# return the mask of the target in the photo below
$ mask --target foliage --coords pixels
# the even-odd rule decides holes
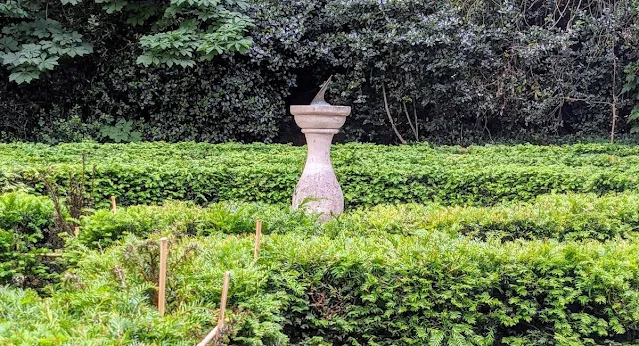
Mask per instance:
[[[591,239],[604,241],[621,238],[635,239],[639,228],[638,199],[634,193],[621,193],[598,197],[592,194],[542,195],[529,202],[515,202],[486,207],[441,206],[434,204],[381,205],[370,208],[361,208],[343,215],[323,225],[322,234],[334,237],[363,234],[394,234],[428,236],[433,233],[442,232],[452,236],[461,235],[480,240],[512,241],[519,239],[553,239],[561,241],[567,241]]]
[[[39,141],[50,144],[55,144],[67,142],[80,142],[93,139],[97,133],[94,124],[84,124],[79,114],[79,110],[77,107],[69,110],[68,118],[59,116],[60,109],[58,106],[54,106],[49,116],[50,120],[43,116],[39,119],[39,124],[43,129],[39,134]]]
[[[434,148],[424,145],[393,147],[357,144],[335,146],[333,156],[337,176],[343,188],[346,204],[351,207],[384,203],[417,202],[437,202],[443,204],[463,204],[488,205],[508,200],[528,200],[545,193],[580,192],[604,193],[636,190],[639,165],[639,149],[634,146],[593,144],[568,146],[530,146],[440,147]],[[98,206],[106,207],[109,196],[115,195],[120,205],[153,204],[169,199],[191,200],[200,204],[233,200],[271,203],[288,203],[303,166],[306,148],[280,145],[243,145],[235,144],[213,145],[201,143],[168,144],[164,143],[136,143],[124,145],[102,145],[86,143],[51,147],[42,145],[22,144],[0,145],[1,174],[9,176],[2,185],[24,183],[42,193],[44,189],[40,182],[38,171],[47,171],[65,189],[70,171],[78,176],[82,168],[80,156],[86,152],[88,166],[97,166],[86,183],[85,191],[92,191]]]
[[[628,65],[625,70],[626,77],[624,86],[622,90],[630,95],[630,97],[635,99],[635,105],[628,116],[628,120],[632,123],[632,127],[631,132],[637,132],[638,128],[636,123],[639,118],[639,60],[633,64]]]
[[[13,81],[18,84],[27,83],[39,78],[42,73],[53,70],[59,64],[59,60],[68,57],[82,56],[92,52],[92,45],[82,41],[82,35],[75,31],[65,30],[59,22],[36,13],[47,3],[43,1],[37,1],[17,2],[11,1],[0,8],[0,14],[10,23],[14,21],[16,22],[2,27],[0,38],[0,59],[10,72],[9,81]]]
[[[40,134],[38,141],[49,144],[56,144],[68,142],[96,141],[121,143],[138,142],[141,140],[141,132],[135,129],[139,128],[139,124],[132,122],[134,121],[120,119],[116,121],[113,117],[107,115],[103,115],[96,121],[89,123],[84,123],[78,114],[79,110],[75,108],[69,111],[67,117],[58,118],[55,116],[44,116],[39,120],[39,124],[44,127]],[[59,107],[54,107],[55,112],[59,111]]]
[[[559,1],[429,1],[251,0],[244,11],[224,2],[231,12],[249,14],[254,25],[246,28],[245,20],[227,31],[223,24],[215,34],[221,37],[218,44],[208,45],[200,29],[208,21],[201,21],[196,33],[185,23],[195,12],[176,14],[173,28],[152,25],[163,21],[153,14],[162,5],[145,6],[146,2],[106,1],[103,6],[124,6],[116,16],[98,12],[93,3],[84,2],[75,6],[67,5],[64,27],[81,33],[84,41],[92,42],[95,52],[52,72],[50,77],[29,86],[17,87],[5,80],[0,86],[0,113],[10,115],[0,121],[4,140],[36,140],[47,126],[38,126],[38,114],[64,115],[77,106],[83,123],[92,124],[104,113],[119,120],[144,123],[140,131],[144,140],[184,141],[298,141],[298,130],[285,110],[290,103],[308,104],[321,81],[333,73],[335,82],[327,94],[329,102],[354,106],[340,139],[387,143],[396,142],[383,101],[386,93],[390,116],[406,140],[461,144],[507,140],[543,142],[563,142],[586,136],[599,137],[610,133],[613,104],[620,120],[616,130],[620,136],[631,129],[624,120],[635,104],[635,93],[620,94],[626,70],[639,60],[637,6],[633,0]],[[146,67],[135,62],[192,65],[198,54],[197,45],[205,52],[229,51],[208,62],[185,69]],[[194,9],[200,2],[172,1],[162,6]],[[245,55],[232,53],[246,48],[243,36],[252,37],[253,43]],[[132,48],[140,43],[144,44],[142,56]],[[51,5],[49,11],[57,16],[58,7]],[[53,109],[56,104],[63,108],[60,113]],[[246,33],[232,28],[245,27]]]
[[[252,204],[242,204],[222,202],[203,208],[180,202],[169,202],[159,206],[134,206],[123,208],[116,213],[105,210],[101,210],[90,216],[83,218],[79,241],[86,245],[94,248],[110,246],[114,241],[121,239],[127,234],[145,236],[155,231],[178,235],[207,235],[212,233],[235,234],[249,234],[254,232],[255,220],[264,219],[263,233],[306,233],[318,227],[313,217],[306,216],[298,211],[292,211],[287,207],[276,205]]]
[[[145,27],[139,41],[143,52],[137,59],[138,63],[145,65],[179,65],[183,67],[193,66],[198,56],[203,60],[210,60],[213,56],[227,52],[246,52],[252,41],[244,35],[252,20],[236,11],[247,6],[242,0],[204,0],[192,1],[174,0],[167,3],[157,3],[149,1],[130,2],[119,0],[94,0],[109,14],[117,13],[123,15],[127,23]],[[62,59],[86,55],[93,52],[93,44],[74,28],[91,33],[99,26],[124,24],[117,15],[102,18],[106,23],[101,23],[94,18],[100,11],[90,4],[81,4],[81,0],[62,0],[51,3],[40,0],[23,1],[10,1],[0,5],[0,21],[3,25],[0,41],[0,58],[10,72],[9,80],[18,84],[27,83],[39,78],[42,73],[53,70]],[[79,6],[78,13],[68,17],[65,8]]]
[[[0,285],[11,283],[18,286],[39,287],[44,285],[43,281],[51,277],[49,267],[46,259],[40,256],[45,252],[49,252],[52,245],[48,242],[52,237],[48,230],[53,224],[53,204],[48,198],[29,195],[20,191],[0,195]]]
[[[552,345],[568,343],[577,345],[636,344],[638,247],[624,240],[614,243],[533,241],[508,243],[480,242],[437,235],[430,237],[381,236],[328,238],[273,234],[264,236],[260,260],[252,264],[252,238],[212,236],[172,242],[170,263],[175,263],[186,250],[197,248],[197,256],[188,256],[171,270],[166,318],[159,318],[147,292],[155,287],[139,270],[140,262],[131,259],[130,253],[145,242],[130,238],[122,245],[100,251],[89,251],[58,287],[51,298],[37,298],[31,293],[2,288],[0,342],[21,345],[37,340],[51,344],[82,344],[90,342],[111,345],[133,343],[183,345],[198,342],[213,324],[224,270],[232,270],[228,317],[234,327],[229,342],[238,345],[267,344],[273,345],[344,344],[412,345],[465,344]]]
[[[305,215],[299,211],[291,211],[287,205],[274,205],[220,202],[203,208],[185,202],[167,202],[160,206],[134,206],[121,208],[115,213],[105,209],[82,217],[79,242],[91,248],[105,248],[129,234],[142,237],[155,233],[175,236],[221,234],[253,234],[256,219],[263,219],[263,234],[298,234],[302,237],[321,234],[332,237],[393,234],[423,236],[427,237],[434,233],[444,233],[452,236],[461,235],[480,240],[512,241],[518,239],[592,240],[635,239],[639,230],[639,196],[635,193],[622,193],[598,197],[592,194],[547,195],[538,197],[533,201],[502,204],[488,207],[472,207],[408,204],[386,205],[350,210],[335,219],[320,225],[314,217]],[[53,224],[53,214],[45,218],[47,224]],[[25,195],[22,199],[36,198]],[[1,195],[8,199],[12,194]]]
[[[435,204],[420,205],[416,204],[383,205],[349,211],[333,220],[321,225],[313,217],[290,211],[288,206],[252,204],[219,203],[202,208],[181,203],[170,202],[160,206],[135,206],[123,208],[116,213],[104,210],[83,218],[79,241],[92,248],[105,247],[129,234],[143,237],[156,232],[175,235],[250,234],[254,232],[255,220],[260,219],[264,220],[263,233],[294,234],[304,236],[320,234],[332,237],[355,236],[366,234],[395,234],[423,236],[427,237],[434,233],[444,233],[452,236],[461,235],[480,240],[512,241],[518,239],[592,240],[636,239],[639,231],[639,196],[634,193],[624,193],[598,197],[592,194],[576,195],[551,195],[541,196],[530,202],[507,203],[489,207],[446,207]]]
[[[0,343],[12,345],[51,344],[154,344],[191,345],[200,340],[217,320],[216,312],[224,270],[233,271],[227,320],[232,329],[225,342],[239,345],[376,344],[380,345],[449,344],[619,345],[636,343],[639,299],[639,247],[634,242],[639,225],[639,196],[634,192],[599,197],[593,194],[540,196],[533,201],[482,207],[443,206],[435,204],[388,205],[350,211],[324,224],[284,206],[224,202],[203,208],[189,203],[168,202],[161,206],[133,206],[113,212],[104,209],[83,217],[79,238],[68,239],[63,262],[69,266],[58,284],[43,289],[50,297],[42,298],[31,292],[0,286]],[[15,192],[0,196],[0,245],[12,251],[1,252],[0,269],[38,258],[39,245],[47,242],[44,229],[53,223],[53,204],[46,198]],[[160,318],[156,311],[158,240],[161,236],[170,237],[167,316]],[[573,153],[572,161],[582,165],[596,158],[601,146],[553,148]],[[260,260],[253,262],[253,230],[255,219],[265,220]],[[31,252],[15,253],[15,242],[6,246],[6,237],[22,236],[22,246],[32,245]],[[634,156],[635,147],[603,146],[619,155]],[[30,264],[31,275],[47,276],[46,266]],[[536,152],[540,161],[546,160],[539,147],[515,148]],[[461,154],[453,148],[439,148],[439,154]],[[507,148],[477,148],[486,154]]]
[[[102,125],[100,128],[100,133],[103,138],[107,138],[111,141],[116,143],[125,142],[139,142],[141,139],[141,133],[137,131],[132,130],[133,126],[133,122],[129,120],[120,120],[113,125]]]

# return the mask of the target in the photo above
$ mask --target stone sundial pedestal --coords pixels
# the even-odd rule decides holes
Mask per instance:
[[[304,134],[306,139],[308,152],[304,169],[296,188],[292,200],[292,205],[294,209],[302,208],[310,213],[320,213],[320,221],[326,221],[332,216],[344,211],[344,199],[342,191],[333,169],[330,156],[330,150],[333,137],[345,123],[346,117],[351,113],[351,106],[333,106],[324,101],[324,94],[330,82],[330,78],[323,85],[320,91],[310,105],[291,105],[290,110],[296,123]]]

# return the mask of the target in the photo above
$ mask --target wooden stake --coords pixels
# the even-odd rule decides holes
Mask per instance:
[[[216,338],[219,337],[220,331],[219,333],[219,329],[216,325],[216,327],[212,329],[209,333],[201,342],[196,345],[199,346],[206,346],[212,341]]]
[[[62,254],[60,253],[43,253],[41,254],[36,254],[37,256],[44,257],[62,257]]]
[[[222,291],[220,306],[218,317],[218,322],[217,326],[219,330],[222,330],[224,326],[224,317],[226,308],[228,293],[230,278],[230,271],[226,271],[225,273],[223,286]]]
[[[230,271],[225,272],[220,305],[220,309],[218,315],[218,322],[217,326],[213,328],[201,342],[196,345],[199,346],[206,346],[212,341],[217,338],[223,333],[224,329],[224,318],[227,300],[228,294],[229,285],[230,277]]]
[[[111,196],[110,198],[111,204],[111,210],[114,214],[115,213],[117,209],[116,202],[116,198],[115,196]]]
[[[160,270],[159,277],[158,308],[159,316],[163,316],[165,312],[166,288],[167,252],[168,254],[167,241],[167,237],[160,238]]]
[[[74,233],[76,237],[79,235],[80,227],[78,226],[74,226]]]
[[[262,229],[262,220],[257,220],[256,225],[255,245],[254,250],[254,260],[257,260],[259,256],[260,247],[261,243]]]

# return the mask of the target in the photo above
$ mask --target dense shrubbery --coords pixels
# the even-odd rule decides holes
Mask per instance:
[[[351,144],[336,147],[333,152],[336,171],[343,188],[347,206],[405,202],[437,202],[445,204],[466,204],[489,205],[505,200],[527,200],[541,194],[555,192],[587,192],[602,193],[637,189],[639,167],[638,149],[632,146],[582,145],[555,147],[520,146],[512,147],[496,146],[463,148],[455,147],[431,148],[425,145],[396,147]],[[150,144],[110,145],[82,144],[55,146],[14,144],[0,146],[0,185],[21,182],[43,191],[37,170],[44,170],[62,184],[67,184],[69,172],[78,175],[81,171],[80,153],[87,152],[87,191],[93,191],[96,200],[106,204],[109,195],[116,195],[121,205],[156,203],[166,199],[194,200],[200,203],[230,200],[255,201],[270,203],[288,203],[301,171],[305,155],[304,148],[279,145],[217,145],[186,143],[180,144]],[[96,167],[94,177],[91,165]]]
[[[333,236],[394,233],[394,234],[427,236],[432,233],[443,232],[451,236],[462,235],[482,240],[489,239],[508,241],[519,239],[538,239],[575,240],[591,239],[606,240],[618,238],[636,238],[639,227],[639,195],[625,193],[597,197],[593,194],[579,195],[548,195],[537,197],[534,201],[503,204],[490,207],[469,207],[407,204],[394,206],[384,205],[353,211],[323,225],[322,234]]]
[[[20,286],[28,286],[33,287],[41,286],[48,277],[50,273],[46,258],[40,256],[60,243],[56,244],[57,236],[54,227],[54,209],[53,204],[48,198],[33,196],[23,193],[0,194],[0,285],[10,283]]]
[[[82,231],[79,237],[79,241],[90,247],[107,246],[120,239],[127,234],[145,236],[155,231],[175,234],[206,235],[212,233],[235,234],[245,234],[254,232],[255,220],[260,219],[266,219],[263,229],[263,233],[287,233],[308,234],[318,226],[315,219],[298,211],[289,211],[290,207],[279,205],[242,204],[222,202],[203,208],[179,202],[169,202],[161,206],[135,206],[124,208],[116,213],[106,210],[102,210],[84,218],[81,224]]]
[[[435,233],[443,233],[452,236],[462,235],[481,240],[491,239],[503,241],[526,239],[585,240],[635,239],[639,230],[639,196],[635,193],[623,193],[598,197],[593,194],[546,195],[538,197],[534,201],[503,204],[490,207],[468,207],[412,204],[386,205],[349,211],[333,220],[320,225],[315,218],[296,211],[291,211],[287,205],[275,205],[235,203],[223,202],[202,207],[182,202],[167,202],[160,206],[135,206],[120,208],[115,214],[109,210],[99,210],[80,219],[81,231],[78,238],[79,242],[91,248],[105,248],[129,234],[144,237],[157,232],[176,235],[243,234],[253,234],[255,220],[260,219],[264,220],[263,233],[268,234],[297,234],[301,236],[322,235],[333,237],[392,234],[421,236],[428,237]],[[4,221],[2,227],[11,231],[5,234],[26,237],[24,229],[33,229],[37,231],[28,238],[31,242],[18,248],[34,247],[38,252],[51,247],[57,237],[54,233],[41,231],[54,224],[51,202],[47,198],[11,193],[0,196],[4,206],[1,214],[4,220],[13,219],[10,223]],[[24,250],[20,252],[10,251],[6,254],[16,258],[29,251]],[[6,248],[16,248],[16,244],[7,244]],[[37,215],[36,223],[32,222],[33,215]],[[9,267],[14,266],[14,262],[6,262]]]
[[[336,82],[330,100],[355,106],[346,124],[343,139],[383,142],[396,141],[383,102],[383,90],[387,93],[391,116],[405,138],[457,143],[494,139],[543,140],[559,136],[603,136],[610,131],[613,102],[618,112],[619,133],[629,130],[624,117],[629,115],[638,86],[632,81],[622,94],[625,76],[637,75],[638,9],[634,1],[514,1],[499,3],[491,1],[428,1],[252,0],[244,11],[256,23],[249,33],[255,43],[246,55],[226,55],[188,69],[147,68],[134,63],[143,49],[135,50],[140,35],[149,34],[148,26],[132,27],[125,23],[127,16],[100,15],[89,19],[95,5],[86,2],[64,13],[69,30],[77,30],[94,46],[94,53],[57,68],[43,80],[23,88],[8,82],[7,73],[0,73],[0,138],[55,142],[93,138],[99,140],[133,140],[132,132],[140,132],[146,140],[259,141],[288,140],[290,130],[298,133],[286,111],[285,103],[308,103],[320,82],[333,73]]]
[[[636,343],[638,333],[639,247],[623,241],[606,244],[592,242],[562,243],[535,241],[500,244],[470,241],[462,238],[452,239],[442,235],[429,237],[379,236],[338,238],[316,237],[301,238],[297,235],[269,235],[264,237],[261,259],[252,265],[252,239],[214,236],[172,242],[169,274],[168,317],[160,318],[153,311],[153,283],[143,276],[147,263],[142,261],[146,242],[129,239],[125,245],[110,248],[103,252],[88,252],[75,269],[67,273],[63,282],[51,298],[42,299],[10,289],[2,289],[0,297],[0,316],[3,321],[0,336],[2,343],[25,345],[37,340],[51,344],[100,342],[107,345],[126,344],[135,341],[145,343],[192,344],[205,334],[215,316],[223,270],[233,270],[230,304],[234,329],[232,344],[305,345],[347,344],[408,345],[474,344],[545,345],[616,345]]]
[[[144,52],[135,60],[142,65],[193,66],[197,60],[209,61],[218,54],[232,52],[246,52],[251,41],[243,36],[251,25],[250,19],[233,10],[248,6],[240,0],[210,2],[206,0],[163,4],[149,3],[140,3],[112,0],[94,0],[100,6],[75,0],[65,0],[54,2],[35,0],[9,1],[0,5],[0,23],[2,30],[0,37],[0,61],[10,73],[9,80],[18,84],[29,83],[57,66],[66,59],[83,56],[93,52],[93,46],[75,29],[92,34],[102,25],[101,21],[109,22],[111,18],[106,14],[112,14],[121,25],[125,17],[129,32],[140,33],[139,42]]]
[[[106,246],[128,234],[143,236],[159,231],[175,234],[206,235],[212,233],[235,234],[251,234],[254,230],[254,222],[258,219],[264,220],[263,232],[283,234],[291,233],[303,236],[322,234],[333,237],[347,236],[395,234],[428,236],[441,231],[451,236],[463,235],[482,240],[493,239],[508,241],[516,239],[597,240],[608,240],[618,238],[635,239],[639,230],[639,195],[626,193],[597,197],[591,194],[581,195],[554,195],[542,196],[529,203],[515,203],[490,207],[446,207],[433,204],[424,205],[412,204],[386,205],[350,211],[320,226],[313,217],[290,211],[287,205],[273,205],[220,203],[204,208],[173,202],[160,206],[133,206],[114,213],[104,210],[83,219],[80,241],[90,247]]]
[[[279,145],[142,144],[108,145],[82,144],[55,146],[20,144],[0,145],[0,189],[44,192],[41,170],[64,185],[72,174],[87,185],[67,197],[61,188],[60,204],[26,192],[0,193],[0,345],[108,345],[141,344],[192,345],[202,338],[215,322],[224,270],[232,270],[226,343],[237,345],[633,345],[639,343],[639,193],[637,186],[639,147],[618,145],[442,147],[434,148],[424,145],[393,147],[356,144],[338,145],[332,153],[350,205],[345,213],[321,225],[315,217],[289,210],[290,191],[302,168],[305,148]],[[155,309],[157,291],[158,237],[169,237],[167,315],[160,318]],[[97,209],[85,208],[76,220],[81,225],[79,236],[57,237],[67,229],[56,225],[79,213],[78,192],[97,202]],[[264,220],[260,259],[253,261],[255,220]],[[104,208],[108,194],[117,194],[120,205],[115,213]],[[62,257],[53,262],[42,254],[54,251]],[[282,204],[246,203],[227,199],[278,202]],[[82,153],[86,153],[84,179],[80,179]],[[553,191],[587,191],[591,193],[545,194]],[[429,203],[396,204],[392,202],[425,201]],[[159,202],[155,205],[129,205],[142,202]],[[35,287],[41,295],[20,288]],[[382,201],[387,205],[365,206]]]

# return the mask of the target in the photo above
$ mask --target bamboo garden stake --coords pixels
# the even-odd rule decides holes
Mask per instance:
[[[222,292],[219,312],[218,317],[218,322],[217,326],[219,330],[222,330],[224,325],[224,317],[226,308],[228,293],[230,278],[230,271],[226,271],[225,273]]]
[[[224,327],[224,316],[225,312],[229,286],[230,276],[230,271],[226,271],[225,274],[219,311],[218,316],[218,321],[217,326],[213,328],[201,342],[196,345],[199,346],[206,346],[212,341],[217,338],[222,334]]]
[[[254,260],[257,260],[259,256],[260,247],[262,231],[262,220],[257,220],[256,225],[255,245],[254,252]]]
[[[167,252],[168,252],[167,243],[167,237],[160,238],[160,268],[159,279],[158,306],[158,311],[161,317],[165,312],[166,288]]]
[[[215,329],[214,327],[201,342],[196,345],[199,346],[207,346],[211,341],[219,336],[220,332],[219,333],[219,329],[216,325]]]

